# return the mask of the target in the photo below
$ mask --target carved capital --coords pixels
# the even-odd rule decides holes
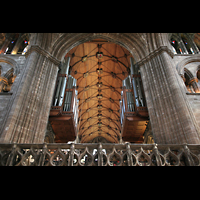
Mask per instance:
[[[162,46],[152,52],[147,56],[145,57],[137,63],[139,67],[140,66],[144,65],[146,62],[150,61],[150,60],[158,55],[159,55],[164,52],[167,52],[173,59],[174,53],[166,46]]]
[[[27,57],[34,51],[46,57],[47,58],[56,65],[59,66],[61,62],[62,61],[60,61],[51,55],[49,52],[37,45],[31,45],[26,54],[24,55]]]

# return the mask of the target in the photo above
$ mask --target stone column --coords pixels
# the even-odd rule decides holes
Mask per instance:
[[[57,59],[53,57],[46,51],[40,47],[36,45],[32,45],[26,55],[27,59],[25,65],[25,71],[22,78],[21,83],[18,89],[17,93],[7,120],[4,126],[3,131],[0,136],[0,143],[10,143],[14,142],[19,143],[43,143],[45,135],[52,98],[57,76],[58,68],[60,63]]]
[[[150,119],[153,132],[153,136],[156,143],[169,144],[180,144],[184,143],[195,144],[200,144],[199,130],[191,109],[187,100],[183,95],[178,81],[176,69],[173,66],[172,61],[172,57],[169,55],[167,47],[160,47],[160,48],[151,53],[151,54],[138,63],[140,67],[141,73],[147,104]]]
[[[3,92],[3,89],[4,85],[8,83],[8,79],[4,77],[1,77],[0,86],[0,92]]]
[[[198,85],[198,79],[195,77],[194,77],[190,79],[188,83],[190,86],[191,84],[193,88],[195,92],[195,93],[199,93],[200,91],[200,89]]]

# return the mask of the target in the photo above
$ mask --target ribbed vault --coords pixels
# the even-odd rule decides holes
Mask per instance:
[[[70,50],[65,57],[71,56],[70,67],[70,74],[77,79],[77,85],[79,104],[79,124],[78,128],[79,130],[78,134],[81,142],[89,142],[94,141],[95,138],[104,138],[107,142],[118,143],[120,138],[121,127],[120,120],[120,105],[122,85],[122,80],[126,78],[129,74],[130,66],[130,59],[131,55],[129,51],[121,46],[103,39],[95,39],[79,45]]]

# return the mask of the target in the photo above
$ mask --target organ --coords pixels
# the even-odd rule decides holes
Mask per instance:
[[[94,134],[106,134],[118,138],[116,142],[120,142],[119,138],[119,134],[121,134],[121,138],[125,141],[136,143],[143,143],[143,136],[147,125],[149,121],[145,98],[139,68],[134,62],[132,57],[130,57],[130,67],[127,71],[127,78],[124,74],[120,76],[126,78],[122,81],[119,80],[119,73],[109,72],[109,77],[111,75],[110,84],[114,83],[114,79],[118,78],[114,86],[112,85],[106,85],[104,79],[102,79],[103,65],[101,69],[97,66],[93,76],[98,76],[96,81],[89,81],[91,77],[87,75],[93,71],[87,69],[81,68],[82,71],[77,75],[77,69],[72,72],[73,76],[69,75],[70,57],[67,57],[61,65],[58,75],[57,81],[49,117],[50,122],[55,135],[55,142],[60,143],[66,143],[69,141],[73,141],[77,138],[81,139],[86,137],[86,133],[88,130],[88,137]],[[79,92],[86,92],[90,90],[96,91],[93,96],[83,95],[83,98],[78,100],[78,91],[76,88],[77,78],[84,79],[84,86],[80,80],[79,85],[80,87]],[[116,97],[119,93],[119,101],[120,99],[120,92],[121,88],[117,91],[117,84],[122,84],[121,98],[119,110],[115,107],[110,107],[115,103],[116,105],[116,100],[119,102]],[[80,109],[82,113],[80,118],[78,106],[82,108],[82,104],[87,105],[84,109]],[[83,116],[83,113],[88,113],[92,110],[94,114],[87,117]],[[78,118],[80,123],[82,122],[82,126],[78,127]],[[82,137],[77,136],[79,127],[80,128],[79,133]],[[115,92],[116,90],[118,93],[112,93],[112,96],[109,96],[111,92]],[[100,109],[104,109],[102,115]],[[96,102],[95,106],[89,107],[95,103]],[[87,123],[91,123],[87,126],[85,124]],[[115,115],[110,116],[113,112]],[[79,105],[79,100],[81,101],[81,104]],[[128,75],[129,71],[131,75]],[[98,111],[98,114],[94,113]],[[80,133],[82,130],[82,136]],[[87,81],[85,84],[86,79],[87,77]],[[102,89],[104,93],[102,94]]]
[[[120,106],[120,117],[122,129],[121,131],[122,139],[125,141],[127,141],[135,143],[139,143],[143,142],[143,135],[149,120],[148,115],[148,111],[146,105],[141,79],[141,76],[139,72],[138,66],[133,64],[133,59],[131,56],[130,60],[131,66],[130,71],[131,69],[131,74],[122,81],[122,88]]]
[[[62,63],[61,68],[58,75],[56,88],[54,97],[50,112],[49,119],[50,122],[53,130],[55,134],[55,142],[64,143],[71,141],[76,139],[77,132],[78,116],[78,107],[79,101],[77,98],[78,92],[76,89],[76,80],[73,76],[69,75],[68,76],[69,70],[70,57],[66,57],[68,58]]]

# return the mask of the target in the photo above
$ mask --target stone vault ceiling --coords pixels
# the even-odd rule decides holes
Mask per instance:
[[[79,121],[78,132],[81,142],[98,142],[100,141],[117,143],[119,141],[121,128],[120,121],[120,104],[122,85],[122,81],[129,75],[130,61],[131,54],[124,48],[116,44],[100,39],[96,39],[89,42],[84,43],[74,48],[65,56],[71,56],[70,67],[70,74],[77,79],[77,85],[79,104]]]

